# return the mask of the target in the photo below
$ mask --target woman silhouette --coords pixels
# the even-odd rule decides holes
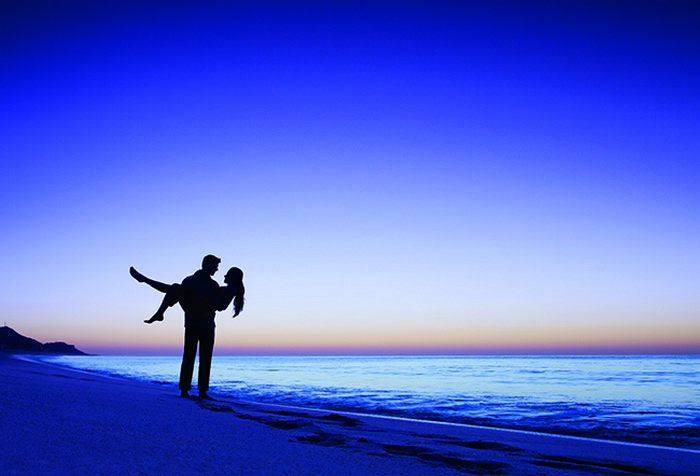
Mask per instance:
[[[224,278],[225,286],[219,288],[213,292],[207,292],[201,289],[195,289],[187,285],[187,281],[183,281],[183,284],[167,284],[151,279],[140,273],[135,268],[130,267],[130,273],[133,278],[140,282],[146,283],[155,289],[165,294],[160,306],[154,315],[150,319],[143,321],[149,324],[164,320],[164,314],[167,309],[179,303],[185,312],[196,316],[198,309],[211,307],[219,311],[225,310],[233,299],[234,309],[233,317],[238,316],[243,309],[245,289],[243,283],[243,271],[236,267],[230,268]]]
[[[224,279],[226,286],[220,287],[211,277],[217,271],[220,259],[210,254],[203,259],[202,268],[193,275],[185,278],[181,284],[167,284],[148,278],[131,267],[129,271],[133,278],[148,285],[165,294],[162,302],[155,314],[145,322],[150,324],[156,321],[163,321],[166,309],[179,303],[185,312],[185,333],[183,359],[181,367],[179,388],[183,397],[189,397],[197,349],[199,346],[199,365],[198,382],[199,398],[214,400],[208,394],[211,365],[215,336],[215,311],[225,310],[233,299],[235,317],[242,311],[244,300],[243,272],[237,267],[230,268]]]

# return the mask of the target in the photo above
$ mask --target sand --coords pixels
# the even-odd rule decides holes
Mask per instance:
[[[243,402],[219,396],[216,402],[180,398],[177,389],[78,372],[0,354],[0,475],[339,475],[588,475],[595,474],[700,475],[700,452],[479,427],[406,420]]]

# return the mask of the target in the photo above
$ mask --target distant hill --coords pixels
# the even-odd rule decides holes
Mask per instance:
[[[23,336],[6,325],[0,328],[0,351],[13,351],[50,353],[74,355],[89,355],[77,349],[73,345],[67,344],[63,342],[56,342],[43,344],[36,340]]]

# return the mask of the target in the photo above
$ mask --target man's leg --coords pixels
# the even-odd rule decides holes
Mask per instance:
[[[199,396],[202,398],[212,399],[207,394],[209,387],[211,364],[213,352],[215,336],[215,329],[201,329],[201,334],[199,350],[198,388]]]
[[[199,338],[199,329],[195,327],[186,327],[185,329],[184,346],[183,357],[180,374],[179,388],[183,397],[188,395],[187,393],[191,388],[194,366]]]

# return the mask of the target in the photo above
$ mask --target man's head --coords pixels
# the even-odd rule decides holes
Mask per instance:
[[[213,255],[208,255],[203,258],[202,263],[202,268],[205,272],[211,276],[213,276],[218,269],[220,261],[221,262],[220,258]]]

